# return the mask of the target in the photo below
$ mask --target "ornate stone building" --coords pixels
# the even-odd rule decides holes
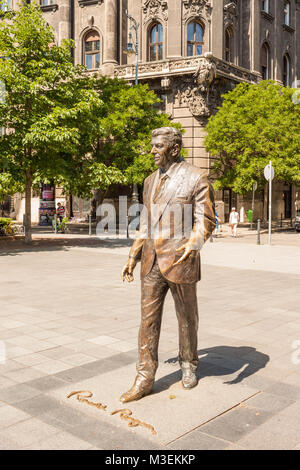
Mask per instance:
[[[184,144],[191,162],[209,172],[212,160],[205,150],[203,142],[205,135],[204,127],[209,116],[214,113],[221,102],[221,95],[243,81],[255,84],[263,78],[271,78],[286,85],[290,85],[300,79],[300,62],[298,58],[300,50],[300,0],[271,0],[41,0],[41,7],[48,23],[54,27],[58,43],[64,38],[72,38],[75,42],[74,62],[85,64],[89,70],[112,76],[121,77],[134,84],[136,76],[135,56],[127,53],[128,43],[135,43],[135,30],[131,27],[134,23],[127,18],[129,13],[138,24],[137,34],[138,48],[138,80],[142,83],[147,82],[161,99],[161,108],[171,115],[173,121],[180,121],[186,130]],[[274,195],[276,202],[274,216],[287,218],[294,216],[296,204],[300,204],[300,191],[287,185],[277,184]],[[251,204],[251,199],[237,197],[229,189],[217,193],[217,199],[224,202],[220,207],[226,218],[233,203],[246,210]],[[267,206],[267,190],[264,195],[256,195],[256,216],[266,216]]]

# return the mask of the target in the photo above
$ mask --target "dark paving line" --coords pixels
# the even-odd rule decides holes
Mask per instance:
[[[108,371],[116,370],[134,362],[137,357],[136,350],[129,353],[123,353],[67,370],[59,373],[36,379],[0,390],[1,399],[45,423],[55,427],[60,431],[65,431],[97,447],[109,450],[117,449],[122,450],[144,449],[154,450],[165,449],[159,444],[147,439],[147,437],[138,436],[129,430],[122,429],[116,425],[101,421],[101,415],[96,419],[87,415],[83,412],[74,409],[55,398],[42,394],[48,391],[65,387],[66,384],[75,382],[99,375]],[[145,434],[149,431],[145,430]]]

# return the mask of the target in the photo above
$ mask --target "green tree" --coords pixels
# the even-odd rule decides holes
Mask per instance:
[[[53,29],[47,24],[37,3],[29,5],[23,0],[16,11],[7,13],[0,20],[0,83],[4,86],[0,106],[0,126],[7,130],[0,139],[0,166],[21,189],[25,190],[26,241],[31,242],[31,188],[40,182],[54,181],[63,185],[65,191],[82,196],[90,197],[93,189],[99,188],[102,196],[112,183],[141,183],[153,166],[148,153],[152,128],[170,124],[169,118],[152,107],[160,100],[146,86],[130,87],[125,82],[88,74],[85,67],[72,64],[71,49],[75,46],[72,40],[63,40],[60,46],[56,45]]]
[[[300,105],[294,104],[293,99],[294,90],[288,87],[283,87],[272,81],[264,81],[256,85],[241,83],[232,91],[223,96],[224,100],[216,115],[211,117],[207,125],[206,149],[217,158],[213,166],[213,171],[217,179],[215,186],[218,190],[228,187],[233,189],[236,193],[243,194],[250,191],[255,181],[261,188],[266,183],[262,172],[271,159],[275,171],[276,179],[294,184],[300,184]]]
[[[97,204],[101,203],[111,184],[118,183],[126,185],[133,183],[142,184],[145,178],[155,167],[150,152],[151,131],[155,128],[165,126],[175,126],[181,128],[180,124],[171,122],[167,115],[159,112],[156,106],[160,101],[153,91],[149,90],[147,85],[130,86],[123,80],[100,77],[95,75],[91,78],[93,85],[93,89],[97,91],[102,101],[103,105],[97,116],[93,118],[95,122],[82,132],[80,146],[77,150],[80,153],[86,152],[86,158],[80,162],[80,171],[76,167],[71,168],[72,178],[69,173],[64,179],[57,180],[57,183],[62,184],[69,193],[87,198],[91,198],[93,190],[97,188]]]
[[[32,185],[40,179],[53,177],[58,174],[66,172],[70,165],[76,165],[76,150],[80,140],[80,129],[88,124],[89,120],[102,106],[102,102],[97,92],[92,89],[92,83],[84,76],[84,67],[72,65],[71,51],[72,41],[63,41],[60,47],[56,45],[53,30],[47,25],[37,4],[29,5],[24,2],[17,11],[7,13],[0,23],[0,81],[6,86],[0,109],[0,126],[8,130],[0,139],[0,166],[13,176],[14,180],[23,185],[26,196],[25,204],[26,218],[26,241],[31,242],[31,195]]]

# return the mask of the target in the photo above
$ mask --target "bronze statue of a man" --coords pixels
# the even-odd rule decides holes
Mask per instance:
[[[196,284],[200,279],[200,250],[204,242],[209,238],[215,227],[215,216],[213,191],[206,175],[198,168],[184,161],[180,156],[182,141],[181,133],[175,128],[166,127],[153,130],[151,145],[153,158],[158,170],[145,179],[143,195],[144,209],[141,216],[140,231],[131,248],[128,260],[123,269],[122,278],[130,283],[133,279],[133,271],[141,255],[141,323],[139,333],[139,360],[137,364],[137,376],[131,389],[119,398],[123,402],[137,400],[150,393],[152,389],[158,364],[158,348],[164,300],[168,290],[170,289],[174,300],[179,327],[179,361],[182,371],[182,383],[184,388],[189,389],[197,385],[196,369],[198,364],[197,343],[198,317],[196,290]],[[191,222],[189,232],[185,228],[178,237],[178,217],[172,216],[172,207],[182,209],[181,220],[184,226],[185,209],[190,206]]]

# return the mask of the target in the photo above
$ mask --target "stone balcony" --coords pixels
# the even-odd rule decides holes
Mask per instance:
[[[138,67],[138,77],[140,81],[162,78],[162,79],[198,73],[200,69],[206,68],[209,63],[215,70],[215,78],[224,78],[234,82],[240,82],[257,83],[261,77],[259,73],[250,71],[244,68],[214,57],[210,53],[206,53],[204,56],[188,57],[177,59],[168,59],[160,61],[146,62],[139,62]],[[135,81],[135,64],[118,66],[115,69],[115,77],[122,78],[129,81]]]

